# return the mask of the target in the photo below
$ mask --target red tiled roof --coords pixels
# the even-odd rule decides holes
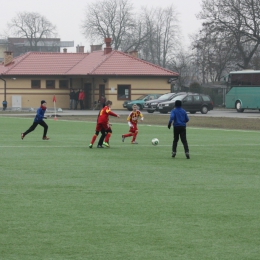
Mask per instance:
[[[95,68],[101,65],[103,61],[107,58],[107,55],[105,55],[104,56],[103,51],[98,51],[90,53],[75,66],[70,69],[67,73],[67,74],[72,75],[91,75]]]
[[[67,72],[78,63],[87,56],[87,54],[81,53],[72,53],[74,54],[66,53],[58,53],[40,52],[42,53],[36,52],[30,52],[26,54],[14,59],[14,62],[11,64],[6,66],[7,71],[3,74],[10,75],[67,75]]]
[[[35,52],[29,52],[14,59],[12,63],[6,66],[2,64],[0,66],[0,74],[5,75],[117,75],[125,76],[129,75],[134,76],[178,76],[178,73],[173,72],[142,60],[121,52],[119,51],[113,51],[105,56],[103,50],[90,53],[57,53]]]
[[[130,75],[143,76],[147,75],[160,76],[178,76],[178,74],[174,72],[155,65],[151,63],[145,61],[134,57],[128,54],[117,51],[113,51],[108,55],[107,59],[102,62],[102,65],[98,66],[92,73],[94,75]]]

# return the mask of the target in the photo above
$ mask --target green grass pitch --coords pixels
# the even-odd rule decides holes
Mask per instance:
[[[94,132],[95,124],[90,122],[77,122],[48,119],[50,141],[41,140],[43,130],[40,125],[22,141],[19,135],[32,124],[32,119],[0,117],[0,259],[7,260],[80,260],[174,260],[222,260],[259,259],[260,253],[260,159],[260,132],[187,128],[187,137],[190,148],[191,160],[186,160],[181,142],[179,142],[176,159],[171,157],[172,129],[168,130],[166,121],[165,126],[147,126],[145,122],[139,125],[138,145],[131,145],[128,137],[123,144],[120,136],[128,131],[127,124],[112,124],[113,133],[110,142],[111,148],[97,149],[95,144],[92,150],[87,147]],[[157,146],[152,146],[151,141],[155,136],[161,143]]]

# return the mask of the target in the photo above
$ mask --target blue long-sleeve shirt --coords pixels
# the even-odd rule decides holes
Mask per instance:
[[[180,107],[176,107],[175,109],[171,110],[170,118],[169,123],[170,125],[173,121],[173,125],[174,127],[179,126],[186,126],[186,124],[189,120],[189,118],[185,110]]]
[[[37,112],[35,117],[34,122],[38,123],[43,120],[46,109],[42,109],[42,107],[41,107],[37,109]]]

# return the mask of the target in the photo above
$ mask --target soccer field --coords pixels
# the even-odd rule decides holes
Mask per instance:
[[[259,158],[260,136],[258,131],[241,131],[187,128],[187,139],[189,144],[191,159],[187,161],[181,142],[179,142],[176,159],[171,157],[172,131],[165,126],[149,126],[144,123],[139,125],[138,145],[132,145],[128,137],[122,144],[121,135],[128,132],[127,124],[112,124],[113,133],[110,142],[111,148],[96,149],[97,139],[93,149],[89,149],[88,145],[94,132],[95,122],[48,120],[50,141],[41,140],[43,129],[40,125],[22,141],[19,135],[32,124],[32,119],[0,117],[1,154],[0,159],[0,259],[7,260],[76,260],[80,259],[99,260],[221,260],[260,259],[260,208],[259,204],[260,192],[260,162]],[[152,146],[151,141],[155,136],[161,143],[157,146]]]

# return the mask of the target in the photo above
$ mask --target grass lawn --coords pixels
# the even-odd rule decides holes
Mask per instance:
[[[187,128],[187,137],[190,148],[191,159],[187,161],[180,141],[176,158],[171,158],[172,131],[165,126],[149,126],[144,123],[139,125],[138,145],[131,145],[128,137],[123,144],[120,136],[128,131],[128,126],[113,119],[111,148],[97,149],[95,144],[93,149],[87,148],[96,127],[94,122],[53,120],[48,118],[49,134],[50,141],[41,140],[43,127],[39,126],[22,141],[19,135],[32,124],[32,118],[0,118],[0,150],[0,259],[7,260],[76,260],[80,259],[99,260],[221,260],[260,259],[260,209],[259,205],[260,191],[260,163],[259,158],[260,136],[258,131]],[[151,140],[156,136],[160,141],[159,146],[151,146]]]

